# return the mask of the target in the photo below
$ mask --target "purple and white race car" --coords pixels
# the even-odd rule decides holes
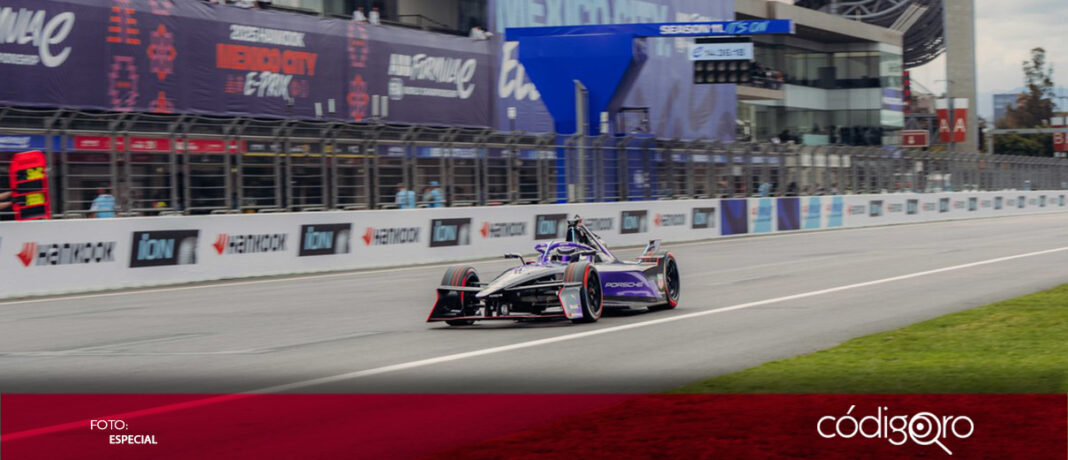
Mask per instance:
[[[528,320],[552,318],[568,319],[576,323],[596,322],[607,308],[631,309],[635,308],[672,309],[678,305],[680,290],[680,274],[674,257],[670,252],[660,251],[660,240],[651,240],[641,255],[631,262],[617,259],[598,236],[583,225],[581,218],[568,221],[566,240],[539,244],[534,247],[539,254],[536,260],[525,260],[520,254],[510,253],[504,257],[519,259],[520,265],[505,271],[490,282],[481,282],[476,270],[467,264],[448,268],[437,291],[437,299],[427,321],[432,322],[443,321],[452,326],[470,325],[479,320]]]

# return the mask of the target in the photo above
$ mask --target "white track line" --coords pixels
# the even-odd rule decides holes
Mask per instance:
[[[228,395],[218,396],[106,416],[95,417],[101,419],[128,419],[210,405],[249,397],[260,394],[279,393],[348,380],[379,375],[476,357],[574,340],[605,334],[751,308],[766,305],[877,285],[1013,260],[1067,251],[1068,247],[1052,249],[986,260],[830,288],[696,312],[617,326],[608,327],[508,345],[414,361],[279,385]],[[82,428],[86,425],[83,420],[21,431],[4,435],[3,440],[8,441]]]
[[[1068,247],[1052,249],[986,260],[880,279],[740,304],[657,319],[591,330],[508,345],[414,361],[274,386],[252,391],[249,393],[278,393],[342,381],[367,377],[493,354],[580,339],[600,335],[690,319],[811,297],[888,283],[936,274],[1030,257],[1068,251]]]
[[[20,300],[0,301],[0,307],[12,305],[110,297],[148,293],[171,292],[200,289],[250,285],[342,277],[359,276],[367,274],[386,273],[418,269],[446,267],[461,263],[490,262],[496,258],[481,258],[412,266],[405,266],[376,269],[357,269],[338,272],[325,272],[309,274],[281,275],[264,275],[270,278],[222,282],[214,282],[210,280],[190,282],[194,284],[171,287],[119,288],[124,290],[113,292],[59,295],[52,295]],[[824,235],[842,232],[855,232],[887,230],[896,228],[936,224],[966,223],[970,221],[1016,217],[1026,217],[1031,215],[1021,216],[988,216],[966,219],[932,222],[917,222],[868,227],[842,228],[834,228],[780,233],[735,235],[703,240],[677,243],[669,243],[672,248],[691,246],[734,243],[793,237],[805,235]],[[638,248],[643,246],[624,246],[615,249]],[[1033,215],[1058,214],[1051,212]]]

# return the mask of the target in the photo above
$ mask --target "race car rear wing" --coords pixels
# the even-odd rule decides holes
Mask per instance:
[[[660,249],[661,243],[661,239],[655,239],[648,242],[640,257],[641,258],[652,256]]]

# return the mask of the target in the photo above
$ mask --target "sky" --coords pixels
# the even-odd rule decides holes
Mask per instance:
[[[1045,47],[1047,59],[1054,67],[1054,85],[1068,87],[1068,4],[1068,0],[975,0],[976,17],[977,79],[979,97],[980,115],[990,118],[993,108],[990,94],[1009,91],[1024,86],[1022,62],[1029,59],[1030,49],[1037,47]],[[935,94],[943,94],[945,87],[945,67],[944,55],[930,63],[912,70],[912,78]],[[1068,106],[1068,100],[1063,100],[1063,106]]]

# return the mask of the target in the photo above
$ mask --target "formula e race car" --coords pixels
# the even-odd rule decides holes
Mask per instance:
[[[443,321],[452,326],[469,325],[480,320],[534,320],[551,318],[568,319],[576,323],[596,322],[607,308],[622,308],[672,309],[678,305],[680,291],[680,278],[677,264],[671,252],[660,251],[660,240],[651,240],[639,257],[632,261],[623,261],[613,256],[603,241],[583,224],[581,217],[567,222],[566,240],[536,244],[535,249],[539,254],[536,260],[526,260],[520,254],[510,253],[504,257],[519,259],[520,265],[504,272],[488,283],[481,282],[475,269],[467,265],[454,266],[446,270],[441,285],[437,287],[437,298],[427,322]]]

